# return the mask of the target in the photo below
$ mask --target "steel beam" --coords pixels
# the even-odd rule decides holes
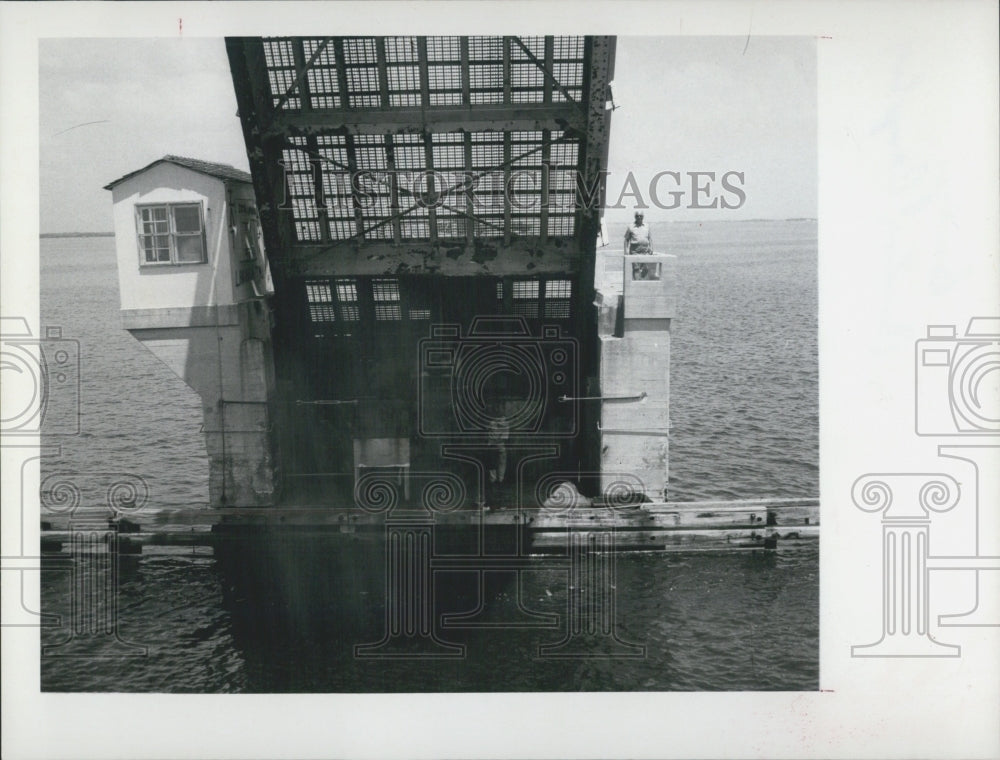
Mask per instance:
[[[611,112],[606,108],[614,66],[615,37],[586,37],[584,66],[583,101],[586,125],[580,148],[578,168],[584,188],[593,187],[595,182],[601,182],[607,162]],[[583,345],[592,346],[598,343],[597,316],[594,304],[594,273],[596,254],[596,244],[604,202],[602,189],[587,207],[579,206],[576,213],[575,233],[581,264],[573,311],[576,323],[574,333]],[[580,411],[584,438],[582,463],[583,469],[600,470],[600,434],[595,430],[601,414],[599,409],[585,403]],[[581,363],[583,378],[582,385],[587,392],[600,391],[598,351],[584,352]]]
[[[461,106],[409,107],[344,110],[314,110],[308,113],[286,112],[279,113],[262,133],[264,137],[317,134],[375,134],[416,132],[484,131],[488,130],[529,131],[547,129],[582,132],[588,123],[576,105],[563,103],[542,104],[496,105],[488,104]]]
[[[276,287],[280,282],[282,252],[294,239],[294,229],[290,213],[279,208],[284,190],[284,175],[279,164],[284,141],[266,137],[261,130],[261,125],[268,123],[273,113],[273,104],[267,88],[268,81],[262,42],[259,38],[226,38],[226,45],[232,73],[239,115],[243,131],[263,235]]]
[[[551,100],[551,86],[554,85],[565,98],[567,102],[571,103],[575,107],[579,108],[580,104],[574,99],[568,91],[558,80],[552,72],[552,63],[549,54],[551,47],[549,43],[550,38],[546,38],[546,56],[548,63],[541,61],[536,57],[519,37],[511,38],[516,42],[526,57],[541,70],[545,77],[546,101]]]
[[[298,277],[337,276],[425,275],[449,277],[492,276],[536,276],[550,274],[577,276],[581,267],[581,257],[569,238],[551,238],[543,245],[535,238],[517,238],[506,244],[501,237],[476,239],[471,245],[459,238],[439,241],[405,241],[401,246],[388,240],[372,241],[340,241],[324,245],[295,244],[288,252],[288,270],[290,275]]]

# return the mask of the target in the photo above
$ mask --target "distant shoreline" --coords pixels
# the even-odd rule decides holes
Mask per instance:
[[[656,216],[646,212],[645,217],[647,221],[651,219],[655,223],[699,225],[718,223],[770,223],[793,222],[818,222],[817,217],[769,218],[731,219],[724,218],[692,220],[673,220]],[[605,215],[604,222],[610,224],[630,224],[632,220],[623,216],[610,222]]]
[[[89,237],[114,237],[114,232],[59,232],[55,233],[40,233],[39,238],[66,238]]]
[[[43,239],[64,238],[91,238],[114,237],[114,231],[110,232],[66,232],[42,233],[38,236]],[[801,222],[806,221],[813,222],[817,221],[816,218],[801,217],[803,218],[769,219],[760,218],[737,220],[726,219],[712,220],[710,221],[748,222]],[[657,221],[666,221],[671,224],[677,223],[682,224],[702,224],[709,220],[699,221],[680,221],[676,222],[667,220],[659,220]],[[619,222],[611,222],[611,224],[628,224],[628,220],[623,220]]]

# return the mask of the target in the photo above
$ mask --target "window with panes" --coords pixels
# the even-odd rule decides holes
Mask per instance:
[[[198,264],[206,262],[206,251],[203,209],[201,203],[173,203],[169,204],[141,205],[136,207],[136,217],[140,266]]]

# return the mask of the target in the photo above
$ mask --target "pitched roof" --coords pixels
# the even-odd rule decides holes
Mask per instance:
[[[165,162],[174,164],[198,172],[224,180],[240,181],[250,183],[252,179],[250,174],[225,164],[214,163],[191,158],[173,155],[167,155],[142,168],[127,174],[107,184],[103,189],[110,190],[120,183],[149,169],[158,164]]]

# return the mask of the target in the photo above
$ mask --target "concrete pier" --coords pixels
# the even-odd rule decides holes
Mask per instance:
[[[122,326],[198,394],[202,402],[204,435],[209,461],[209,497],[212,505],[276,505],[281,483],[273,425],[273,407],[276,383],[271,334],[272,311],[266,299],[271,290],[268,262],[265,256],[250,175],[228,166],[176,156],[167,156],[108,184],[113,200]]]
[[[665,500],[669,468],[670,325],[676,309],[676,256],[652,254],[608,257],[598,287],[601,399],[600,435],[601,443],[602,493],[631,488],[650,500]]]

